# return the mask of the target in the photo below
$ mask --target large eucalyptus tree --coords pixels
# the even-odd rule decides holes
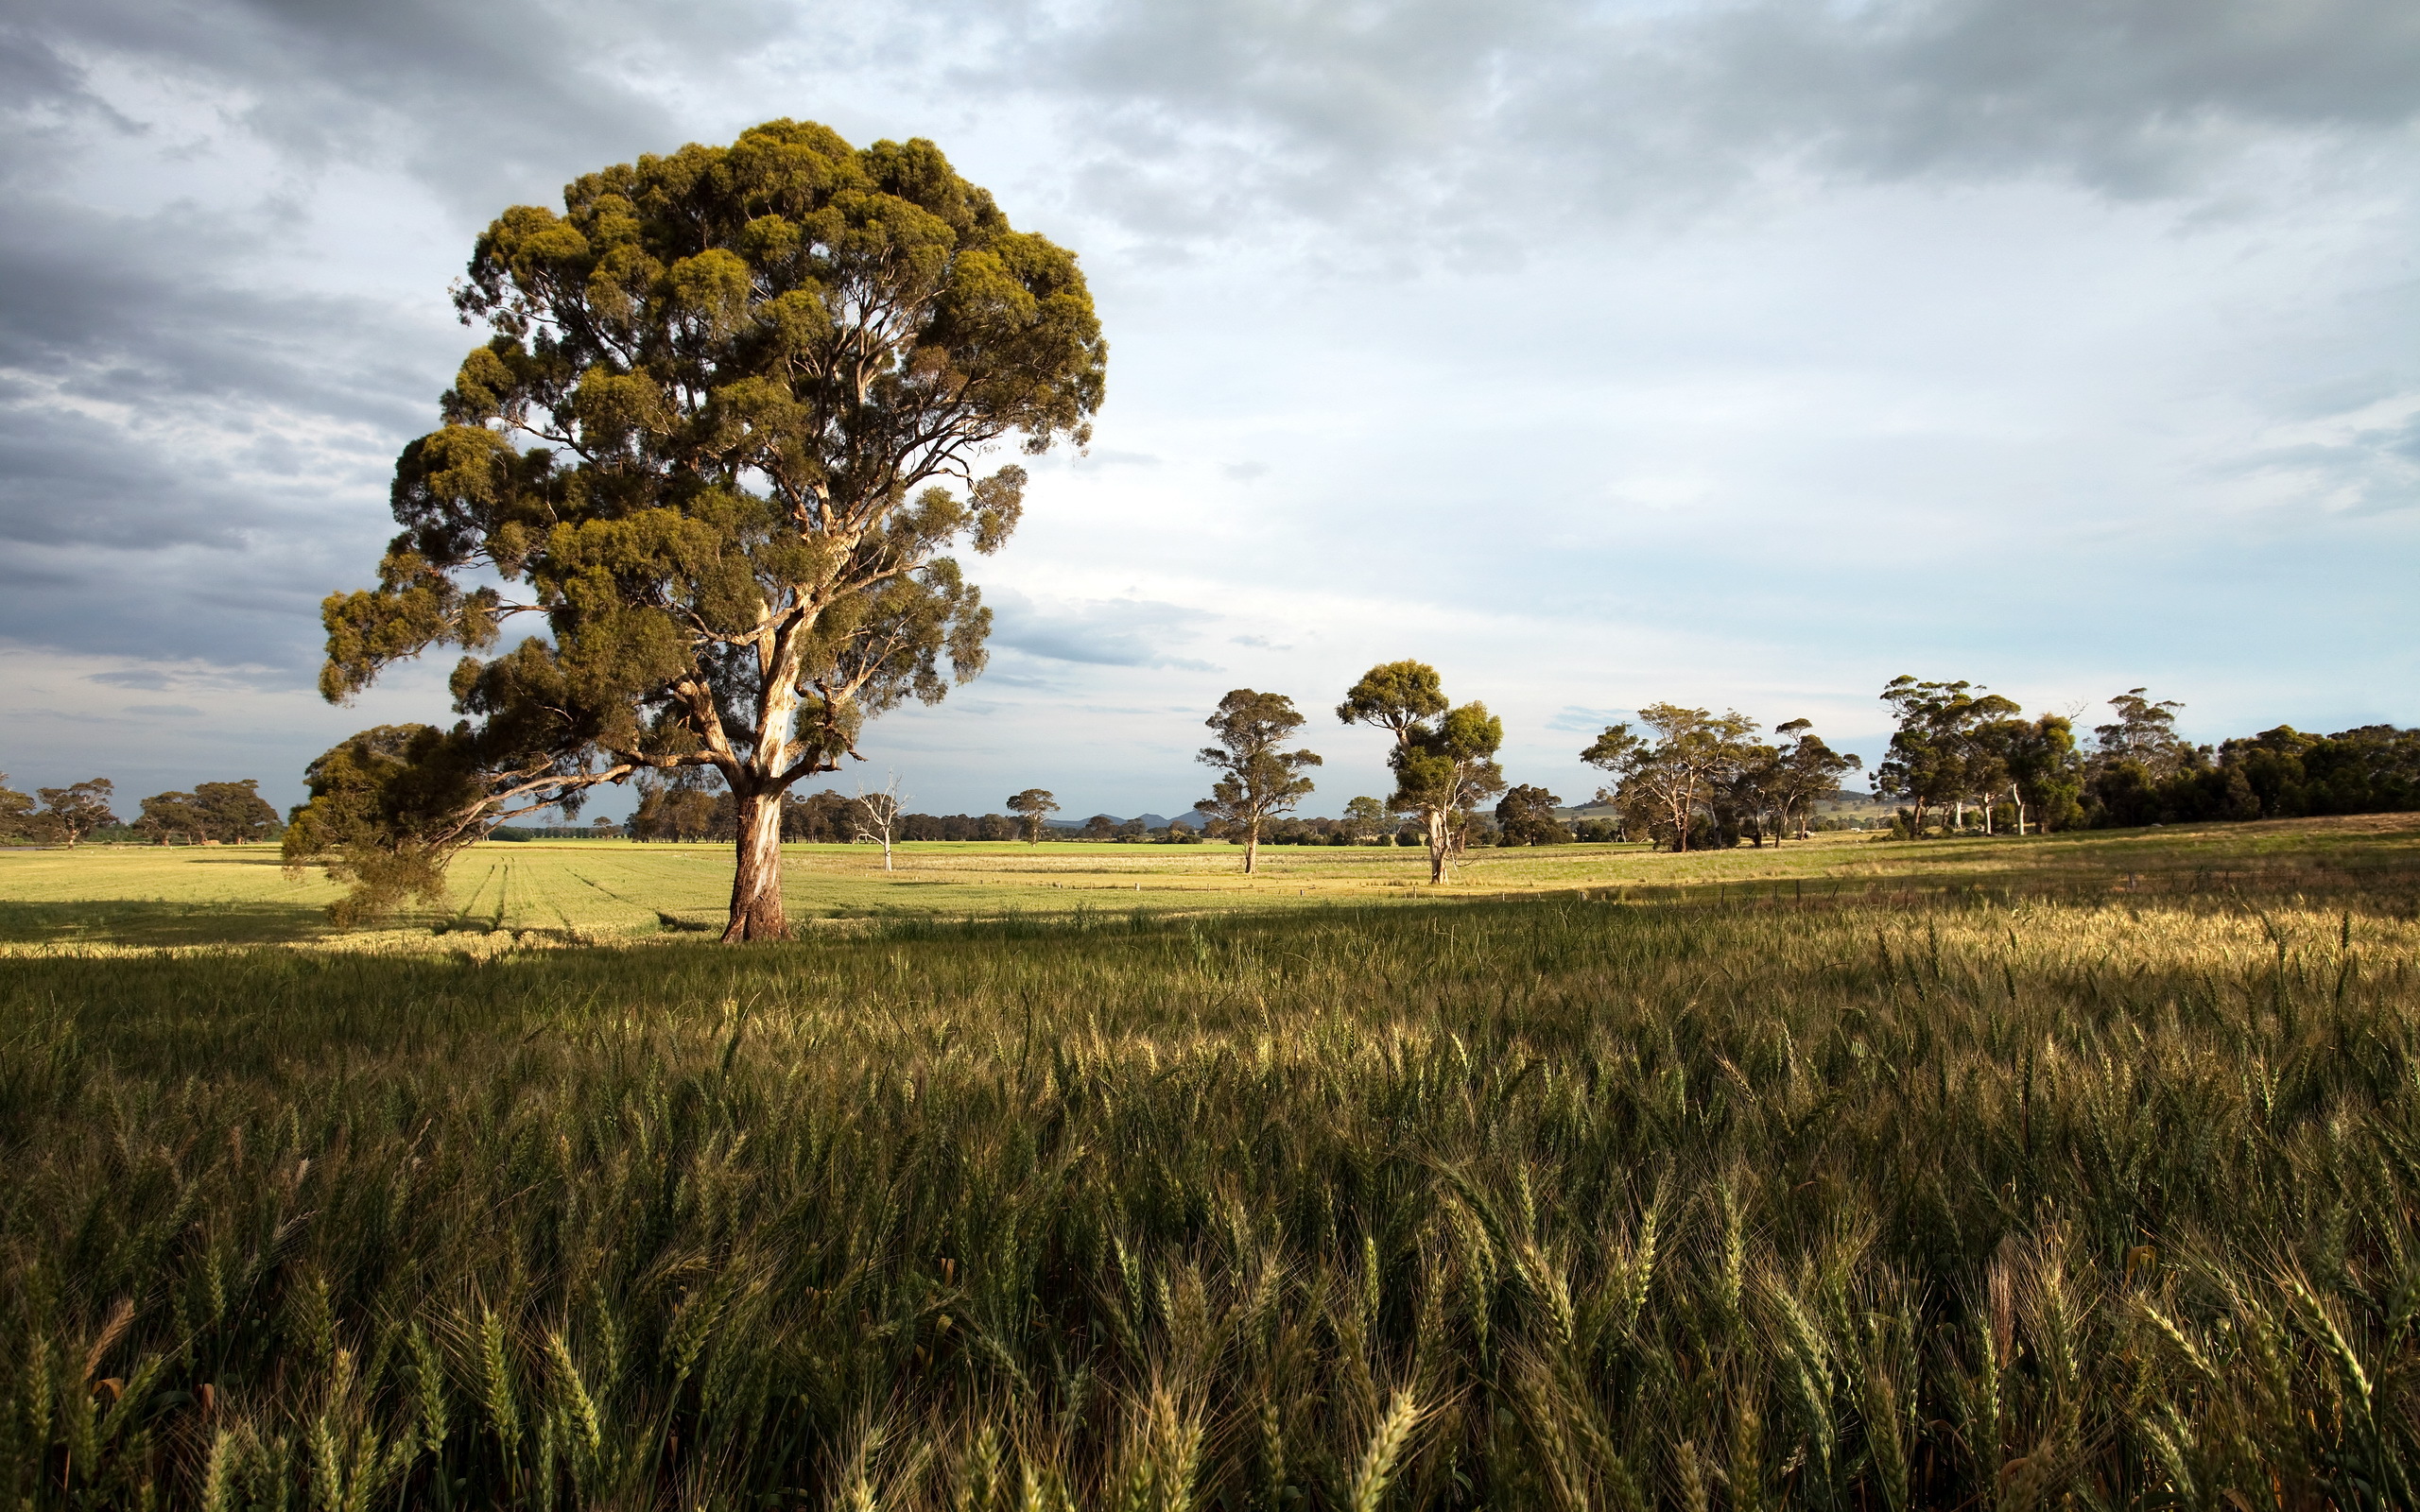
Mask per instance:
[[[582,177],[565,189],[563,209],[510,208],[479,237],[456,303],[493,335],[469,355],[442,404],[442,426],[404,449],[392,487],[396,535],[372,590],[329,598],[323,694],[346,700],[392,662],[446,644],[488,652],[514,615],[538,615],[546,630],[494,657],[466,656],[451,679],[460,723],[444,735],[446,770],[473,774],[440,811],[415,815],[394,842],[443,850],[520,812],[576,804],[588,789],[647,770],[713,767],[735,797],[740,821],[727,940],[782,937],[786,928],[779,884],[781,795],[803,777],[837,769],[866,719],[912,696],[930,703],[982,666],[990,615],[947,552],[957,542],[995,552],[1017,524],[1027,473],[982,459],[1004,441],[1038,454],[1063,438],[1083,445],[1102,396],[1106,348],[1075,255],[1037,234],[1017,231],[925,140],[855,149],[823,126],[779,120],[749,130],[728,147],[691,146]]]

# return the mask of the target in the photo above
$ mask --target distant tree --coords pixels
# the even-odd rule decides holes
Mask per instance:
[[[1374,797],[1358,796],[1347,801],[1343,821],[1350,838],[1357,841],[1366,839],[1381,831],[1389,818],[1388,809],[1383,801]]]
[[[1979,733],[1985,725],[2022,713],[2017,704],[1968,681],[1922,681],[1903,674],[1887,684],[1880,697],[1892,706],[1899,721],[1887,756],[1876,771],[1876,791],[1886,798],[1910,799],[1910,835],[1922,835],[1927,810],[1954,806],[1958,825],[1962,829],[1964,806],[1996,785],[2000,777],[1990,742]]]
[[[2154,780],[2170,776],[2189,760],[2194,747],[2175,733],[2175,716],[2186,705],[2174,700],[2152,701],[2147,697],[2147,690],[2138,686],[2107,700],[2118,716],[2109,724],[2094,727],[2097,743],[2096,760],[2105,763],[2132,761],[2141,764]]]
[[[1142,818],[1136,817],[1122,822],[1116,828],[1116,838],[1122,842],[1132,842],[1148,839],[1149,826]]]
[[[2108,700],[2118,716],[2111,723],[2095,727],[2097,747],[2085,765],[2083,789],[2090,822],[2100,826],[2135,826],[2174,818],[2220,816],[2231,807],[2256,808],[2256,799],[2226,802],[2224,773],[2212,768],[2210,751],[2181,739],[2174,731],[2174,717],[2185,705],[2174,701],[2152,701],[2139,686]],[[2207,777],[2220,795],[2216,802],[2196,794],[2197,779]]]
[[[893,870],[892,844],[908,795],[901,792],[897,774],[892,772],[881,786],[870,791],[860,782],[850,809],[856,839],[880,844],[883,854],[883,867],[886,871]]]
[[[600,816],[591,821],[591,827],[598,838],[604,837],[617,827],[614,821],[607,817]]]
[[[285,827],[274,807],[259,795],[257,778],[233,782],[199,783],[193,793],[203,815],[210,837],[229,844],[254,843],[276,837]]]
[[[0,771],[0,843],[21,843],[36,838],[38,832],[35,812],[36,799],[31,796],[7,787],[8,774]]]
[[[72,848],[93,831],[119,822],[110,807],[114,784],[110,779],[95,778],[61,788],[41,788],[36,791],[43,806],[36,822]]]
[[[692,842],[706,838],[713,831],[717,795],[709,788],[710,775],[701,769],[690,768],[643,775],[638,782],[640,800],[630,825],[633,837],[641,840]]]
[[[1115,838],[1119,821],[1114,816],[1104,814],[1097,814],[1084,821],[1081,833],[1087,840],[1107,841]]]
[[[187,844],[196,844],[205,837],[205,825],[193,793],[174,790],[144,798],[139,800],[140,815],[130,827],[159,845],[180,840]]]
[[[1305,722],[1288,697],[1238,688],[1228,693],[1205,724],[1217,736],[1217,743],[1199,751],[1197,759],[1219,773],[1211,798],[1197,802],[1195,808],[1244,844],[1244,871],[1253,873],[1263,823],[1273,816],[1291,810],[1315,785],[1301,771],[1322,764],[1321,756],[1306,750],[1281,750],[1279,746]]]
[[[989,193],[962,179],[928,141],[852,147],[825,127],[782,119],[747,130],[728,148],[693,146],[579,178],[565,189],[563,213],[515,206],[481,233],[456,304],[494,335],[467,357],[441,405],[442,427],[407,444],[397,463],[392,504],[400,525],[371,590],[327,599],[325,696],[349,699],[393,662],[448,644],[484,653],[512,614],[543,615],[548,632],[491,660],[465,659],[450,681],[462,724],[441,739],[470,788],[464,834],[644,771],[712,766],[734,797],[736,858],[726,940],[786,936],[779,853],[784,793],[854,753],[864,722],[910,697],[932,703],[981,667],[990,618],[947,550],[996,551],[1018,524],[1026,472],[982,460],[1011,438],[1036,454],[1067,438],[1082,445],[1102,395],[1106,348],[1074,254],[1010,225]]]
[[[1047,814],[1059,812],[1060,807],[1049,791],[1031,787],[1011,797],[1005,803],[1011,813],[1017,816],[1022,828],[1022,837],[1031,844],[1037,843],[1043,834]]]
[[[1787,833],[1794,817],[1799,838],[1807,838],[1813,805],[1836,793],[1844,775],[1862,768],[1861,758],[1852,753],[1837,753],[1810,730],[1812,722],[1802,717],[1775,726],[1774,733],[1788,742],[1777,747],[1768,786],[1780,819],[1780,833]]]
[[[190,844],[207,841],[233,844],[262,841],[275,836],[285,828],[274,808],[259,796],[257,779],[237,782],[199,783],[193,792],[166,792],[140,799],[141,816],[132,827],[160,843],[178,837]]]
[[[1495,810],[1499,844],[1506,846],[1538,846],[1563,844],[1572,837],[1556,813],[1563,800],[1541,786],[1519,785],[1509,788]]]
[[[2060,714],[2046,714],[2031,721],[2017,716],[1988,721],[1976,728],[1975,740],[1989,752],[2012,797],[2018,834],[2025,834],[2029,826],[2044,830],[2065,829],[2082,820],[2082,772],[2070,720]]]
[[[1751,758],[1745,740],[1757,724],[1732,711],[1718,717],[1706,711],[1660,702],[1639,710],[1639,720],[1658,737],[1651,741],[1632,732],[1627,723],[1610,726],[1581,754],[1582,761],[1616,776],[1616,785],[1599,791],[1596,801],[1618,806],[1638,830],[1668,836],[1675,851],[1686,851],[1703,810],[1720,844],[1722,827],[1713,812],[1716,799],[1735,785],[1741,765]]]
[[[1371,725],[1389,731],[1395,741],[1387,758],[1398,782],[1389,805],[1395,812],[1419,815],[1426,830],[1433,885],[1446,882],[1451,855],[1460,848],[1475,806],[1505,789],[1503,775],[1494,759],[1503,738],[1502,721],[1489,713],[1482,702],[1449,708],[1435,669],[1418,662],[1405,661],[1375,665],[1353,687],[1336,712],[1342,722]]]

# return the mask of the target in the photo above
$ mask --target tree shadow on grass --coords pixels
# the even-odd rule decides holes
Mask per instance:
[[[260,902],[187,902],[127,900],[86,900],[71,902],[0,902],[0,943],[66,945],[188,946],[228,944],[275,944],[324,937],[331,928],[321,908],[310,904]]]

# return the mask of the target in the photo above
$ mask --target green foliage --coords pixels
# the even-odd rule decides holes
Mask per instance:
[[[1343,819],[1349,833],[1355,839],[1366,838],[1380,832],[1388,816],[1388,807],[1383,801],[1374,797],[1357,796],[1346,803]]]
[[[72,847],[95,830],[115,825],[119,821],[110,807],[113,793],[113,782],[105,778],[94,778],[60,788],[38,788],[37,795],[43,807],[32,816],[31,827],[38,837],[57,840]]]
[[[318,864],[332,880],[350,885],[347,895],[328,906],[329,919],[342,928],[355,928],[383,919],[412,896],[435,904],[443,899],[445,865],[453,854],[480,836],[480,779],[471,743],[460,729],[448,732],[425,725],[374,726],[323,753],[305,769],[308,800],[294,810],[281,844],[289,873]]]
[[[1499,844],[1507,846],[1556,845],[1568,842],[1573,837],[1556,813],[1563,800],[1541,786],[1518,785],[1510,788],[1495,810]]]
[[[1241,919],[912,926],[809,948],[559,952],[488,962],[253,954],[17,962],[0,980],[0,1496],[15,1506],[405,1506],[1098,1507],[2362,1506],[2411,1505],[2420,1461],[2420,1186],[2405,1156],[2420,1140],[2420,936],[2409,883],[2333,908],[2180,902],[1725,909],[1536,902]]]
[[[141,816],[132,828],[160,842],[175,838],[190,844],[208,840],[225,844],[243,844],[276,838],[284,827],[273,806],[258,795],[258,780],[249,779],[234,782],[200,782],[193,792],[168,792],[140,799]]]
[[[19,844],[39,839],[41,829],[35,814],[35,799],[29,795],[7,787],[7,773],[0,773],[0,843]]]
[[[1876,792],[1886,798],[1912,799],[1911,827],[1921,834],[1928,810],[1954,803],[1979,802],[1988,816],[1993,795],[2007,782],[2009,772],[1988,730],[2021,713],[2018,704],[1965,681],[1921,681],[1904,674],[1888,683],[1880,697],[1893,708],[1898,721],[1887,759],[1876,768]]]
[[[1626,723],[1607,727],[1581,755],[1582,760],[1616,776],[1617,784],[1599,792],[1597,801],[1620,807],[1628,828],[1675,850],[1727,848],[1738,841],[1738,793],[1753,765],[1776,754],[1748,740],[1758,725],[1735,711],[1717,717],[1705,710],[1658,702],[1639,710],[1639,719],[1657,737],[1652,741],[1633,733]]]
[[[2090,823],[2115,828],[2215,819],[2281,818],[2321,815],[2400,812],[2420,809],[2420,732],[2381,724],[2318,737],[2284,726],[2211,748],[2189,745],[2172,732],[2176,701],[2151,702],[2139,687],[2109,700],[2119,717],[2095,730],[2099,746],[2081,776],[2081,804]]]
[[[1478,804],[1505,790],[1505,779],[1494,758],[1503,740],[1503,724],[1479,702],[1449,708],[1437,672],[1426,664],[1407,661],[1375,665],[1358,680],[1337,710],[1340,722],[1367,724],[1388,730],[1394,738],[1387,759],[1397,784],[1387,804],[1393,812],[1418,814],[1426,824],[1433,882],[1445,882],[1451,856],[1463,848],[1467,831]]]
[[[1047,815],[1061,811],[1052,792],[1037,788],[1028,788],[1010,797],[1004,803],[1009,812],[1018,816],[1024,839],[1029,844],[1039,843]]]
[[[1218,744],[1201,749],[1196,759],[1219,772],[1210,798],[1196,801],[1195,808],[1214,821],[1213,833],[1241,837],[1245,847],[1245,872],[1253,872],[1262,826],[1271,816],[1290,811],[1316,785],[1302,771],[1322,764],[1321,756],[1305,749],[1280,750],[1278,747],[1305,722],[1289,697],[1245,689],[1231,690],[1205,724],[1218,736]]]
[[[1101,397],[1106,349],[1074,255],[1011,225],[925,140],[854,149],[823,126],[780,120],[750,129],[729,147],[691,146],[581,177],[565,189],[563,213],[516,206],[481,234],[456,302],[493,335],[467,357],[442,404],[444,426],[405,448],[393,482],[394,537],[373,589],[327,599],[326,696],[348,698],[392,662],[445,644],[485,652],[512,615],[540,615],[547,632],[490,660],[465,657],[452,679],[475,801],[492,817],[548,806],[642,770],[713,766],[739,807],[733,938],[785,932],[771,863],[781,793],[853,753],[863,722],[911,697],[930,703],[981,668],[991,616],[946,550],[997,551],[1019,521],[1027,473],[1015,465],[977,471],[982,454],[1015,437],[1033,454],[1064,438],[1083,444]]]

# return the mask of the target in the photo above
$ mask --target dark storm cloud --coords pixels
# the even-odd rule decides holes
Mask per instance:
[[[363,572],[382,533],[376,504],[397,438],[408,434],[456,342],[406,325],[372,302],[242,286],[245,236],[225,218],[186,212],[113,218],[56,200],[24,200],[0,229],[0,284],[18,293],[0,306],[0,533],[18,580],[0,607],[0,638],[56,648],[296,663],[307,659],[316,596]]]
[[[661,146],[669,129],[660,105],[601,71],[626,38],[679,53],[674,39],[685,29],[719,35],[712,22],[731,8],[700,8],[686,29],[668,9],[656,27],[632,26],[630,15],[610,5],[579,17],[512,0],[403,0],[371,6],[232,0],[176,7],[103,0],[36,6],[29,23],[60,51],[140,64],[185,83],[233,90],[242,125],[305,163],[401,152],[429,181],[486,207],[499,186],[559,183],[564,152],[589,153],[596,143]]]

